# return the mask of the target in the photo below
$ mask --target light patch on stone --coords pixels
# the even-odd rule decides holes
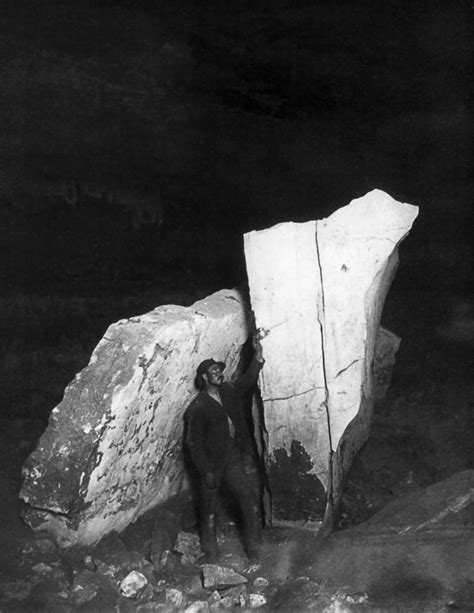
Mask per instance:
[[[139,571],[133,570],[120,582],[120,590],[123,595],[128,598],[133,598],[146,586],[148,582],[146,577]]]
[[[233,570],[233,569],[213,564],[202,564],[203,584],[206,589],[222,589],[247,583],[247,579],[243,576]]]

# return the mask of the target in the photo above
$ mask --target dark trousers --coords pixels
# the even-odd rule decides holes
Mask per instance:
[[[262,540],[258,480],[248,475],[245,471],[239,451],[233,444],[229,456],[221,473],[217,474],[218,487],[212,489],[207,487],[202,478],[201,483],[201,548],[211,560],[217,558],[216,515],[220,485],[225,484],[239,504],[243,523],[243,533],[245,550],[248,555],[257,549],[260,545]]]

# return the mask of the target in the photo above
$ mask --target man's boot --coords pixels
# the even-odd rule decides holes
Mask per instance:
[[[200,563],[216,563],[218,556],[218,550],[216,532],[215,514],[203,516],[201,524],[201,548],[204,555],[199,560]]]

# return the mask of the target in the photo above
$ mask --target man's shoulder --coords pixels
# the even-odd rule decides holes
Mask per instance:
[[[187,413],[192,412],[198,410],[206,405],[206,401],[205,394],[202,392],[198,392],[190,402],[186,410]]]

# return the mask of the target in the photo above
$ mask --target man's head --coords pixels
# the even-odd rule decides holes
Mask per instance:
[[[216,386],[220,386],[224,382],[223,371],[226,365],[222,362],[218,362],[211,358],[201,362],[197,369],[195,382],[197,387],[200,389],[204,389],[207,384]]]

